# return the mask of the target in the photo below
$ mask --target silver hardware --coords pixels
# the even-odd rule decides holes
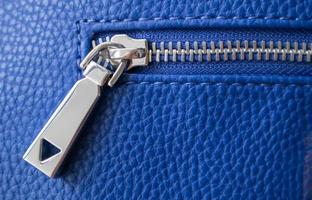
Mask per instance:
[[[127,70],[134,68],[132,67],[140,66],[144,66],[148,65],[148,44],[146,39],[134,39],[124,34],[120,35],[115,35],[111,38],[111,42],[122,44],[126,49],[129,48],[131,52],[131,49],[136,49],[135,52],[130,53],[127,55],[131,55],[131,59],[128,59],[129,61],[127,68]],[[120,63],[120,59],[111,56],[111,61],[113,61],[113,65],[117,59],[117,63]],[[113,53],[110,54],[113,55]]]
[[[117,68],[115,72],[111,78],[108,82],[108,85],[111,87],[115,84],[121,75],[125,70],[127,66],[127,62],[126,60],[122,60],[118,67]]]
[[[147,42],[144,40],[135,40],[124,35],[118,35],[109,42],[105,42],[95,46],[81,63],[80,67],[84,70],[83,75],[86,77],[77,81],[35,139],[22,158],[48,176],[53,177],[57,172],[74,141],[101,94],[101,87],[105,85],[113,86],[124,71],[136,66],[143,65],[147,65]],[[44,149],[46,144],[48,144],[58,150],[44,159]],[[105,68],[107,63],[103,66],[99,64],[103,60],[108,60],[114,69]]]
[[[57,171],[78,133],[81,127],[98,99],[100,95],[100,86],[107,81],[111,74],[110,71],[100,66],[96,62],[91,62],[86,69],[85,78],[77,82],[72,88],[38,135],[25,154],[23,158],[28,162],[50,177],[53,177]],[[58,154],[54,155],[46,160],[41,160],[43,146],[42,140],[46,140],[61,150]]]

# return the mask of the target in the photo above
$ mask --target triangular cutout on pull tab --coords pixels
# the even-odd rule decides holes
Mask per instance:
[[[61,150],[57,147],[45,139],[43,139],[41,140],[40,153],[39,158],[40,162],[44,162],[61,152]]]

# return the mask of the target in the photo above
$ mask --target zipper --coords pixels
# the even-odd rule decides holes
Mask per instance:
[[[22,158],[48,176],[51,177],[55,176],[66,156],[70,148],[101,94],[101,87],[106,86],[113,87],[123,73],[131,69],[141,66],[146,66],[152,62],[160,63],[163,62],[214,62],[243,60],[252,61],[264,61],[268,60],[272,61],[311,62],[312,45],[304,42],[300,43],[296,42],[268,41],[263,41],[259,42],[255,41],[237,41],[233,42],[229,41],[209,42],[204,41],[182,42],[166,42],[162,41],[158,42],[149,42],[145,39],[134,39],[126,35],[114,35],[104,43],[102,38],[92,41],[93,48],[84,59],[79,66],[83,72],[84,78],[77,81],[30,146]],[[43,155],[46,153],[45,146],[51,146],[55,151],[47,156]]]
[[[228,41],[184,41],[185,42],[179,41],[175,42],[171,41],[149,41],[148,61],[157,63],[162,62],[214,62],[237,61],[272,61],[307,62],[311,62],[312,52],[312,43],[302,42],[300,43],[296,41],[292,42],[288,41],[284,42],[280,40],[276,41],[271,40],[267,41],[263,40],[259,41],[254,40],[250,41],[246,40],[243,41],[237,40],[233,42],[228,40]],[[110,41],[110,37],[103,38],[101,37],[96,40],[92,40],[92,46],[93,48],[105,40]]]

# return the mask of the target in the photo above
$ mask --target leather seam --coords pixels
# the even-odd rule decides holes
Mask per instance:
[[[280,84],[276,83],[272,84],[266,83],[240,83],[236,82],[232,83],[218,82],[214,83],[200,82],[182,82],[184,83],[178,82],[145,82],[147,81],[142,82],[130,81],[128,82],[124,82],[120,84],[123,85],[191,85],[210,86],[240,86],[245,87],[252,86],[271,87],[306,87],[311,88],[312,86],[312,84],[292,84],[294,83],[286,84]]]
[[[82,52],[81,45],[81,32],[80,21],[76,21],[75,25],[76,23],[77,35],[77,48],[78,54],[76,58],[77,65],[79,68],[81,57],[82,59],[81,52]]]
[[[231,17],[221,16],[196,16],[194,17],[171,17],[165,18],[165,17],[145,18],[141,18],[133,19],[129,18],[120,20],[121,19],[110,19],[112,20],[106,19],[82,19],[77,21],[79,24],[79,22],[86,23],[100,23],[107,22],[105,23],[122,22],[141,21],[152,21],[171,20],[185,20],[204,19],[226,19],[226,20],[230,19],[234,20],[247,19],[257,19],[272,20],[270,19],[276,20],[300,21],[298,20],[306,21],[310,21],[312,18],[302,18],[296,17],[298,18],[290,17],[284,17],[286,16],[278,17],[265,17],[253,16],[243,17],[235,16]]]

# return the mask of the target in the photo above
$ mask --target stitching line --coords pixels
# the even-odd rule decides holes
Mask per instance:
[[[184,85],[191,85],[210,86],[233,86],[252,87],[258,86],[265,87],[304,87],[311,88],[312,86],[312,84],[305,84],[299,85],[291,83],[289,84],[276,84],[256,83],[230,83],[218,82],[214,83],[200,82],[182,82],[184,83],[178,82],[142,82],[130,81],[128,82],[124,82],[120,84],[123,85]]]
[[[282,20],[297,21],[299,20],[308,21],[312,19],[312,17],[308,18],[292,17],[283,17],[285,16],[279,17],[265,17],[253,16],[243,17],[235,16],[231,17],[225,16],[197,16],[193,17],[171,17],[165,18],[165,17],[145,18],[141,18],[133,19],[129,18],[120,20],[121,19],[110,19],[112,20],[104,19],[84,19],[77,21],[80,22],[87,23],[106,22],[106,23],[111,22],[109,23],[118,22],[122,22],[141,21],[151,21],[170,20],[185,20],[204,19],[232,19],[236,20],[245,19],[255,19],[274,20]]]
[[[81,37],[81,30],[80,21],[76,21],[75,25],[76,23],[77,35],[77,40],[78,38],[77,44],[77,48],[78,54],[76,58],[77,65],[79,68],[81,57],[82,57],[81,53],[82,55],[81,42],[82,38]]]

